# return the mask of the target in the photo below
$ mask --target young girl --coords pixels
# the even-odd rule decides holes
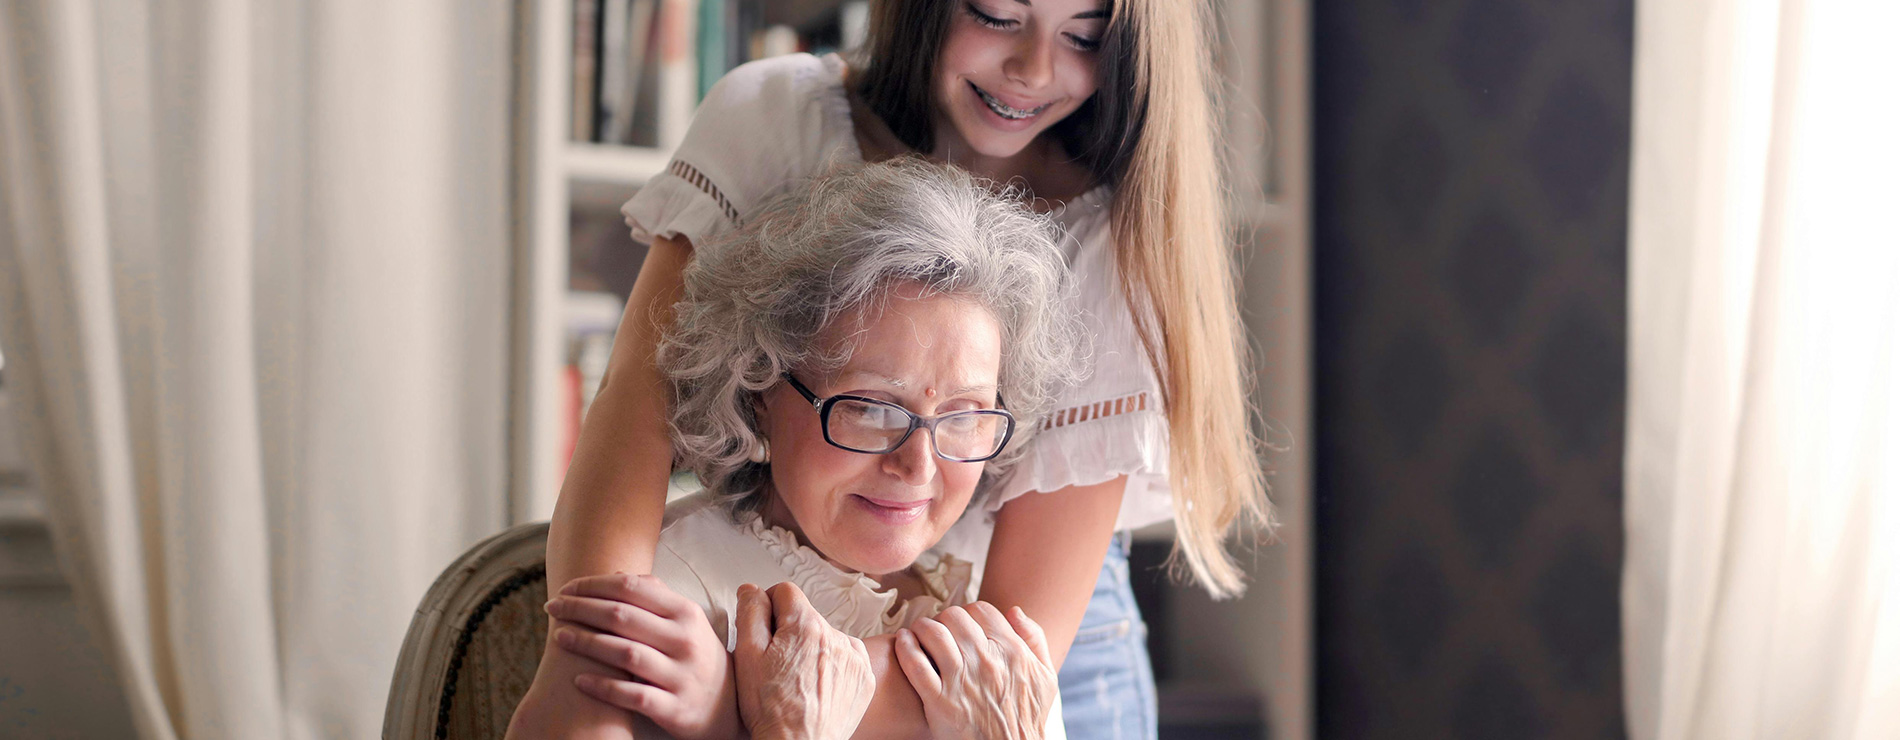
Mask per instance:
[[[667,388],[652,363],[657,337],[669,321],[693,247],[727,231],[781,187],[822,172],[830,162],[921,153],[996,181],[1024,185],[1073,237],[1065,250],[1080,292],[1078,311],[1093,340],[1092,372],[1037,428],[1038,435],[1011,475],[993,486],[984,505],[995,516],[979,598],[1001,608],[1020,607],[1044,627],[1059,672],[1067,729],[1076,737],[1154,736],[1155,702],[1142,625],[1129,589],[1124,531],[1173,519],[1178,555],[1198,582],[1218,597],[1239,593],[1243,577],[1222,546],[1233,525],[1269,526],[1270,516],[1250,425],[1215,127],[1205,9],[1195,0],[892,0],[873,4],[871,35],[860,61],[796,55],[746,64],[722,79],[704,100],[667,173],[652,179],[624,209],[636,237],[651,244],[598,395],[587,418],[552,523],[548,556],[549,584],[602,573],[650,571],[672,462],[666,427]],[[574,677],[601,668],[551,645],[522,708],[559,730],[623,727],[625,716],[574,691]],[[889,639],[866,640],[880,678],[876,697],[861,729],[912,737],[925,727],[916,695],[897,668]]]

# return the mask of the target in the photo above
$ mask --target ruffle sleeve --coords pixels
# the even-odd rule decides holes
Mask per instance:
[[[698,108],[686,134],[665,171],[651,178],[621,209],[636,241],[650,243],[655,236],[686,237],[697,247],[710,244],[786,185],[814,174],[840,144],[834,121],[849,115],[840,80],[844,68],[837,58],[796,54],[754,61],[734,69],[713,86]]]

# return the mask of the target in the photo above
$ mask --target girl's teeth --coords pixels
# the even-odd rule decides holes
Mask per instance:
[[[1002,117],[1013,120],[1019,120],[1030,117],[1039,113],[1047,107],[1046,103],[1033,109],[1027,110],[1016,109],[1004,104],[979,88],[978,93],[988,107]]]

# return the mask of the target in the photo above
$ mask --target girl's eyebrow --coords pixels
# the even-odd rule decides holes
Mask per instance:
[[[1081,19],[1085,20],[1094,19],[1106,19],[1108,15],[1107,11],[1102,9],[1097,9],[1076,14],[1072,19]],[[1031,5],[1030,0],[1013,0],[1018,4],[1027,7]]]

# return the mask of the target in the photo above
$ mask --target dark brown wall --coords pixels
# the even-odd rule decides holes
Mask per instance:
[[[1620,479],[1625,349],[1625,260],[1632,25],[1631,0],[1518,2],[1495,0],[1331,0],[1315,4],[1318,724],[1321,738],[1605,738],[1622,736],[1618,596],[1622,540]]]

